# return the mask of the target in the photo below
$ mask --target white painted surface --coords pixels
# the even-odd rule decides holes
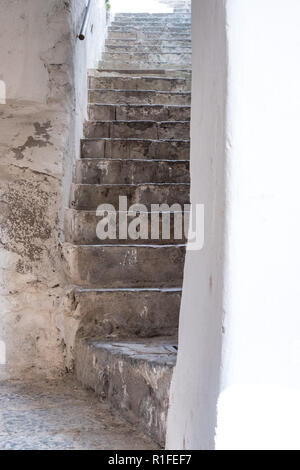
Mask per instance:
[[[171,390],[171,402],[168,427],[167,445],[168,449],[195,449],[214,448],[214,431],[216,423],[216,405],[218,396],[222,321],[222,305],[221,300],[223,256],[223,241],[225,133],[226,64],[225,14],[222,0],[202,0],[193,2],[192,18],[193,28],[192,34],[193,46],[192,120],[191,174],[192,178],[192,204],[205,204],[205,245],[203,251],[191,251],[187,253],[180,322],[179,353]]]
[[[300,267],[300,199],[299,195],[300,151],[300,61],[300,5],[298,0],[202,0],[194,1],[193,22],[193,125],[192,163],[193,201],[206,203],[206,246],[201,253],[189,254],[186,265],[184,293],[181,316],[179,358],[172,386],[168,436],[168,448],[207,449],[300,449],[300,375],[299,371],[300,317],[299,275]],[[224,30],[226,24],[228,59],[228,77],[224,61],[226,55]],[[221,368],[219,363],[222,316],[224,315]],[[222,110],[227,87],[226,118]],[[211,273],[213,290],[210,297],[208,285]],[[222,214],[225,214],[225,231],[222,230]],[[221,8],[226,5],[226,20]],[[226,128],[226,140],[220,137]],[[218,417],[215,409],[218,398]],[[225,193],[222,182],[225,176]]]
[[[228,194],[226,246],[227,252],[224,305],[225,312],[222,380],[219,412],[217,448],[224,448],[293,448],[300,449],[299,419],[300,415],[300,377],[299,362],[300,314],[299,279],[300,263],[300,202],[298,177],[300,173],[300,64],[299,60],[300,36],[300,5],[298,0],[232,0],[228,2],[227,20],[229,53],[228,104],[228,151],[227,180]]]

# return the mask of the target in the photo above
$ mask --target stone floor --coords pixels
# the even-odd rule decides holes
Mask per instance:
[[[59,382],[49,381],[28,384],[20,382],[0,382],[0,450],[156,450],[158,446],[120,418],[104,403],[99,402],[95,397],[94,393],[84,390],[75,382],[71,379],[65,379]]]

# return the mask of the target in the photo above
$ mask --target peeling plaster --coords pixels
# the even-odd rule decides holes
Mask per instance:
[[[104,41],[106,14],[104,0],[97,0],[95,4],[99,10],[98,21],[94,21],[94,37],[82,43],[77,40],[77,32],[86,4],[85,0],[62,1],[58,0],[0,0],[0,77],[6,85],[7,95],[6,105],[0,104],[0,340],[5,342],[7,361],[6,366],[0,365],[0,379],[37,375],[58,376],[73,367],[73,346],[80,319],[76,317],[76,301],[64,275],[62,254],[64,209],[67,205],[74,161],[79,154],[79,144],[87,111],[87,69],[95,66],[101,52],[102,36]]]
[[[50,137],[48,131],[51,127],[51,122],[49,121],[43,124],[37,123],[33,123],[35,130],[35,136],[40,137],[38,139],[33,136],[29,136],[24,144],[16,148],[12,148],[11,150],[15,155],[16,160],[20,160],[24,158],[23,152],[28,148],[38,147],[39,148],[46,147],[49,145],[53,145],[50,141],[49,143]]]

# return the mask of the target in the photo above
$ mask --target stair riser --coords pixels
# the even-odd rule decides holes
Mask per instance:
[[[133,62],[140,61],[143,63],[151,62],[149,63],[164,63],[168,64],[185,63],[190,63],[192,59],[191,53],[177,53],[175,52],[170,54],[165,53],[161,54],[160,53],[152,54],[140,53],[136,52],[131,54],[129,52],[119,53],[103,53],[103,61],[110,62],[110,61],[123,62]]]
[[[139,42],[133,39],[127,41],[115,39],[111,39],[106,41],[106,47],[113,47],[120,48],[121,51],[123,48],[130,47],[151,48],[156,46],[162,48],[162,49],[166,48],[167,49],[172,47],[177,48],[191,48],[191,39],[187,40],[177,41],[179,40],[167,41],[160,41],[158,45],[156,41],[143,41]]]
[[[100,240],[97,235],[97,225],[101,219],[96,215],[96,211],[76,211],[68,208],[65,214],[65,238],[67,242],[77,245],[89,245],[110,244],[115,245],[120,243],[120,240],[112,240],[108,239],[104,241]],[[134,243],[138,245],[157,244],[164,245],[183,244],[187,243],[185,237],[179,239],[179,234],[176,234],[176,238],[174,238],[174,220],[177,228],[179,223],[175,218],[174,214],[170,214],[170,225],[167,219],[165,221],[165,226],[170,228],[170,238],[167,238],[166,234],[163,230],[162,214],[159,217],[159,235],[156,239],[152,238],[151,229],[151,215],[148,216],[149,230],[148,240],[142,239],[135,240]],[[122,244],[132,244],[132,240],[122,240]],[[119,232],[119,219],[117,215],[117,235]],[[182,226],[182,234],[184,235],[185,226],[183,221]],[[130,222],[134,219],[129,214],[128,221]]]
[[[71,187],[70,207],[79,210],[96,210],[100,204],[112,204],[117,209],[119,205],[119,196],[126,196],[128,199],[128,207],[134,204],[144,204],[148,209],[153,204],[182,204],[180,205],[189,204],[190,198],[189,199],[190,188],[188,184],[172,185],[173,184],[157,185],[145,184],[137,186],[123,186],[121,185],[109,186],[77,185],[73,184]]]
[[[168,162],[134,161],[122,160],[118,161],[108,160],[83,160],[76,163],[74,182],[78,184],[128,184],[151,183],[189,183],[190,178],[189,171],[189,162]]]
[[[169,391],[174,367],[153,364],[141,361],[136,364],[109,353],[104,349],[96,349],[82,342],[78,342],[76,350],[76,376],[80,383],[86,387],[93,389],[101,399],[105,399],[129,421],[148,434],[163,447],[165,441],[167,417],[169,404]]]
[[[191,19],[187,16],[181,18],[179,14],[175,17],[161,18],[150,18],[152,19],[144,18],[133,18],[129,20],[125,18],[115,17],[114,21],[112,22],[111,26],[116,27],[114,26],[128,27],[128,28],[142,25],[149,26],[153,26],[160,25],[170,27],[180,27],[181,25],[184,27],[191,27]]]
[[[173,71],[180,71],[183,69],[191,70],[191,64],[187,62],[181,64],[177,63],[173,64],[174,63],[164,63],[160,62],[158,63],[154,62],[148,63],[150,62],[128,62],[108,61],[104,61],[99,64],[99,70],[121,71],[134,70],[136,74],[136,71],[138,71],[141,73],[145,70],[153,71],[153,70],[158,71],[156,70],[164,71],[167,67]]]
[[[158,140],[163,139],[190,139],[190,126],[189,122],[161,122],[163,123],[148,121],[123,121],[107,122],[104,121],[96,123],[90,122],[85,126],[85,138],[141,138]]]
[[[150,46],[148,47],[142,44],[138,45],[128,45],[120,47],[121,46],[106,45],[104,57],[105,59],[107,54],[124,54],[126,53],[131,55],[138,54],[140,57],[142,54],[147,55],[152,54],[166,55],[168,56],[172,54],[180,55],[187,54],[191,55],[192,50],[191,46],[181,47],[176,46],[168,47]]]
[[[115,31],[111,31],[108,35],[108,40],[115,39],[124,40],[128,39],[143,40],[157,40],[161,41],[186,40],[191,40],[191,34],[182,33],[171,33],[167,34],[160,32],[154,31],[156,32],[129,32]]]
[[[144,104],[167,105],[169,104],[181,106],[190,106],[191,102],[191,93],[173,93],[136,90],[129,91],[123,90],[119,91],[111,90],[89,90],[89,103],[118,104]]]
[[[147,140],[125,140],[119,139],[117,140],[103,139],[97,140],[83,140],[81,143],[81,158],[111,158],[134,159],[155,159],[178,160],[189,160],[190,156],[190,141],[169,141],[163,142]]]
[[[186,18],[187,20],[191,18],[191,13],[188,13],[185,15],[170,13],[117,13],[114,18],[115,21],[123,20],[128,22],[129,21],[135,20],[156,19],[176,19],[181,20],[182,18]]]
[[[132,26],[129,27],[125,26],[114,26],[114,25],[108,28],[108,33],[120,32],[125,33],[129,33],[133,32],[138,34],[140,33],[144,34],[145,33],[149,34],[150,33],[162,33],[166,34],[170,33],[174,35],[177,34],[190,34],[191,29],[190,25],[185,26],[181,27],[175,26],[159,26],[161,25],[154,26],[150,25]]]
[[[191,80],[187,79],[180,79],[148,78],[142,78],[100,77],[89,77],[89,88],[91,89],[130,90],[148,90],[172,92],[181,92],[183,91],[190,92],[191,86]]]
[[[64,255],[66,262],[66,274],[69,279],[70,283],[80,286],[90,288],[143,288],[146,286],[149,288],[177,288],[182,285],[185,254],[185,248],[176,246],[172,247],[163,247],[155,248],[140,246],[131,247],[121,246],[76,246],[65,244],[64,249]]]
[[[79,326],[78,336],[92,338],[90,337],[104,338],[111,337],[118,338],[135,337],[144,338],[158,336],[175,336],[177,332],[181,299],[181,291],[141,291],[137,290],[129,291],[105,291],[87,290],[75,292],[75,301],[78,306],[77,313],[82,319]]]
[[[190,107],[144,106],[129,106],[97,105],[89,105],[89,119],[92,121],[127,121],[145,120],[160,121],[190,121]]]

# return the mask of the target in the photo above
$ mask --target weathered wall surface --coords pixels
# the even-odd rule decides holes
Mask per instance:
[[[95,0],[92,18],[93,30],[89,35],[87,42],[79,42],[76,38],[80,28],[86,4],[85,0],[67,1],[55,0],[2,0],[0,4],[0,79],[6,85],[6,104],[0,104],[0,339],[6,350],[6,365],[0,365],[0,378],[35,373],[58,374],[66,369],[64,334],[60,329],[59,317],[68,313],[70,305],[65,299],[66,286],[61,261],[61,245],[63,241],[63,209],[67,203],[74,159],[78,156],[83,121],[86,115],[86,81],[87,67],[95,67],[100,54],[105,35],[106,12],[103,0]]]

